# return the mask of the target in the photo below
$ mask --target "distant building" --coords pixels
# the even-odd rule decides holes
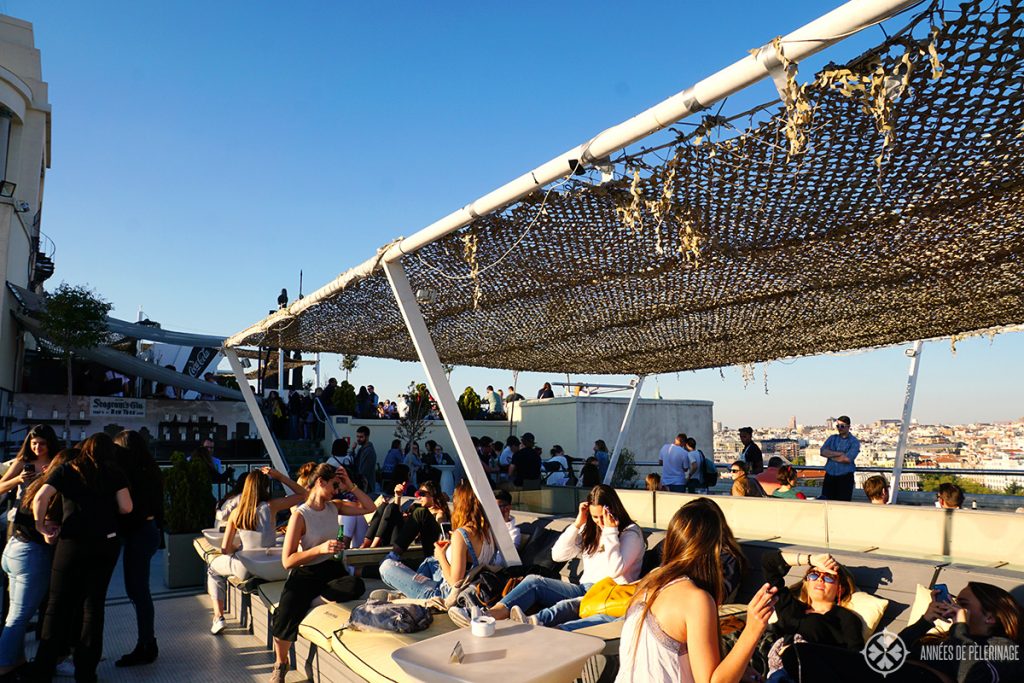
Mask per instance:
[[[791,417],[789,423],[789,429],[792,433],[792,431],[796,431],[797,427],[797,420],[795,415]]]
[[[53,274],[53,245],[40,230],[44,175],[50,164],[51,107],[48,101],[48,84],[42,80],[40,52],[35,48],[32,24],[0,14],[0,155],[0,252],[0,284],[6,281],[31,290],[38,290],[44,281]],[[0,389],[0,403],[7,405],[13,392],[18,391],[18,369],[26,344],[33,344],[31,337],[23,333],[9,312],[17,304],[7,287],[0,287]]]
[[[791,462],[795,461],[800,454],[800,446],[799,442],[793,439],[764,439],[759,442],[766,462],[773,455],[780,456]]]

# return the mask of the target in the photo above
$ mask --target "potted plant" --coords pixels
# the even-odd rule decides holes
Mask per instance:
[[[205,578],[205,564],[192,547],[193,541],[204,529],[213,526],[216,502],[212,494],[212,483],[209,469],[205,463],[199,460],[187,460],[184,454],[176,451],[171,455],[171,468],[164,472],[165,508],[165,585],[170,588],[201,585]]]

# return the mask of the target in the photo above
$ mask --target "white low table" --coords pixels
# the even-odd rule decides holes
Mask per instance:
[[[392,653],[393,660],[413,679],[427,683],[493,683],[497,681],[523,683],[571,683],[578,677],[589,658],[602,652],[605,643],[601,639],[541,626],[534,626],[506,620],[498,622],[495,636],[486,638],[476,637],[466,627],[401,648]],[[464,655],[462,663],[451,663],[450,656],[457,642],[461,642]]]

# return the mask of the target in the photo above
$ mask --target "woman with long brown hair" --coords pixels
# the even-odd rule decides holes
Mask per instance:
[[[748,605],[746,624],[737,642],[725,658],[720,656],[717,608],[724,598],[724,586],[719,556],[723,550],[723,529],[720,514],[695,500],[679,508],[669,523],[663,547],[663,564],[640,581],[628,609],[620,641],[620,669],[615,683],[630,683],[634,681],[674,683],[737,683],[742,677],[773,610],[776,589],[764,584]]]
[[[434,554],[423,561],[415,572],[398,560],[388,556],[380,565],[380,577],[387,585],[408,597],[420,599],[440,596],[444,597],[476,566],[490,564],[496,551],[490,526],[484,513],[483,508],[469,484],[464,481],[455,490],[453,498],[452,525],[453,530],[450,541],[438,541],[434,546]]]
[[[332,601],[341,602],[361,597],[365,589],[361,578],[349,575],[344,563],[331,560],[344,549],[339,537],[339,515],[367,514],[376,509],[369,497],[352,482],[346,470],[323,463],[314,470],[307,500],[292,511],[282,550],[282,564],[289,574],[272,620],[275,660],[271,683],[284,683],[288,669],[290,648],[297,638],[299,625],[308,612],[312,600],[320,596]],[[341,494],[351,494],[356,500],[340,500]]]
[[[78,457],[48,472],[46,481],[33,498],[32,509],[37,530],[50,542],[56,541],[48,602],[43,622],[42,639],[35,659],[37,681],[48,681],[52,679],[57,661],[72,645],[75,614],[80,610],[82,615],[80,638],[73,644],[76,681],[96,681],[96,668],[102,654],[105,603],[107,588],[119,555],[120,545],[117,534],[119,516],[131,513],[133,507],[127,478],[116,464],[114,443],[108,435],[99,432],[82,442]],[[50,503],[58,493],[62,496],[62,520],[58,531],[47,525],[46,516]]]
[[[221,553],[210,562],[207,568],[207,589],[212,601],[214,614],[211,632],[215,636],[221,634],[226,626],[224,611],[227,577],[249,579],[249,572],[235,554],[239,550],[251,550],[259,548],[273,548],[276,544],[276,520],[278,513],[303,502],[308,497],[308,490],[282,473],[269,467],[264,467],[247,473],[238,504],[228,517],[221,547]],[[277,480],[295,492],[292,496],[272,498],[272,480]]]
[[[591,489],[586,502],[580,504],[576,521],[565,529],[552,548],[552,559],[557,562],[566,562],[579,557],[581,562],[580,584],[573,584],[537,575],[529,575],[489,610],[488,614],[496,619],[511,619],[547,626],[561,626],[568,631],[587,626],[579,618],[580,603],[589,588],[602,579],[611,578],[622,585],[639,579],[645,546],[642,530],[632,519],[612,487],[601,484]],[[470,622],[465,608],[454,607],[448,613],[457,624],[466,625]],[[525,611],[534,608],[542,608],[534,615],[526,616]]]
[[[987,583],[970,582],[954,597],[942,596],[937,589],[932,591],[933,598],[922,617],[899,633],[899,637],[908,650],[907,659],[899,668],[888,673],[884,678],[869,668],[862,653],[808,643],[795,644],[782,658],[791,680],[812,681],[825,679],[842,683],[860,683],[864,681],[883,681],[890,683],[973,683],[1024,680],[1024,610],[1006,590]],[[949,629],[943,633],[929,632],[936,626]]]
[[[0,479],[0,497],[18,487],[25,487],[46,470],[50,463],[60,450],[60,443],[52,426],[39,424],[32,427],[27,434],[13,462]]]
[[[155,611],[149,587],[151,561],[160,545],[164,513],[164,495],[162,474],[143,437],[137,431],[123,430],[114,437],[120,467],[127,477],[133,503],[132,513],[121,517],[121,535],[124,547],[123,566],[125,590],[135,609],[137,624],[137,642],[134,649],[116,661],[117,667],[134,666],[152,663],[158,657],[158,648],[155,636]]]
[[[53,548],[36,529],[31,508],[33,497],[45,482],[44,478],[38,477],[27,486],[10,522],[10,534],[2,558],[2,568],[8,578],[9,610],[0,637],[0,676],[4,676],[19,667],[25,662],[24,639],[29,622],[36,613],[46,594],[49,585],[53,552]],[[56,468],[74,458],[79,452],[74,449],[66,449],[55,454],[49,465]],[[56,524],[54,517],[59,515],[59,498],[55,498],[47,512],[45,524],[52,527]]]

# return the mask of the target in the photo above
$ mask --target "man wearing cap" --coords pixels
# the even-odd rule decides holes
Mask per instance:
[[[820,453],[826,460],[826,472],[822,487],[821,498],[827,500],[851,501],[854,484],[855,461],[860,449],[860,441],[850,433],[850,418],[843,414],[834,422],[838,434],[831,435],[821,447]]]

